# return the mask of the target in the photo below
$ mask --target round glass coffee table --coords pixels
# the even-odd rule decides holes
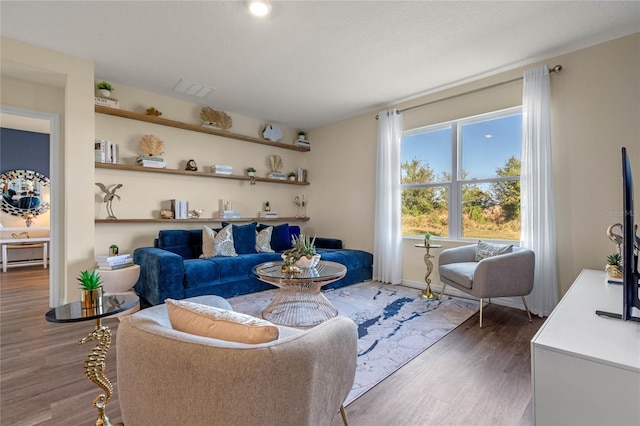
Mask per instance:
[[[345,276],[347,270],[345,266],[336,262],[320,261],[315,268],[302,268],[299,273],[291,274],[282,272],[283,262],[269,262],[258,265],[252,269],[254,274],[261,281],[277,286],[280,290],[262,313],[263,318],[276,324],[297,327],[309,327],[317,325],[337,315],[338,311],[326,298],[320,291],[323,286],[338,280]]]

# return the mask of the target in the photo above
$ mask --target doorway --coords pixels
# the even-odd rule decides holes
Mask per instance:
[[[59,306],[62,298],[60,282],[61,270],[60,247],[61,205],[60,201],[61,191],[60,140],[60,118],[58,114],[5,105],[0,105],[0,121],[3,127],[10,125],[14,128],[42,133],[49,132],[49,166],[51,186],[50,201],[50,213],[49,234],[50,238],[49,287],[49,307]]]

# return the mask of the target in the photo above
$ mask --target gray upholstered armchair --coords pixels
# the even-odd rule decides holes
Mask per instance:
[[[129,426],[144,425],[328,425],[339,411],[346,422],[342,405],[353,385],[357,358],[357,331],[355,323],[347,317],[333,318],[309,330],[300,330],[280,326],[280,337],[275,341],[259,344],[242,344],[188,334],[172,329],[165,304],[143,310],[122,320],[117,331],[117,391],[124,423]],[[213,296],[202,296],[188,300],[226,309],[231,308],[224,299]]]
[[[533,290],[535,256],[532,250],[513,246],[512,253],[506,253],[476,261],[476,244],[444,250],[440,255],[438,271],[440,276],[440,280],[444,283],[443,294],[446,284],[480,299],[480,329],[483,324],[483,298],[521,296],[526,311],[531,323],[531,316],[524,297]]]

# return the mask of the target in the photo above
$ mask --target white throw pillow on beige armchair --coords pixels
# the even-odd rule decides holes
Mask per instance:
[[[280,327],[280,338],[267,343],[255,344],[236,343],[184,333],[173,329],[165,305],[159,305],[141,311],[124,319],[117,329],[117,391],[124,423],[128,426],[149,425],[289,425],[328,425],[339,411],[353,385],[357,358],[357,328],[353,321],[345,317],[336,317],[308,330]],[[212,295],[188,300],[228,309],[230,305],[223,299]]]

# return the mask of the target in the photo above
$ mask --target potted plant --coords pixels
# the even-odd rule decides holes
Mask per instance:
[[[79,281],[81,290],[81,305],[83,309],[94,309],[100,307],[102,304],[102,297],[103,291],[101,277],[96,271],[88,272],[90,271],[82,271],[77,279]]]
[[[321,255],[317,253],[315,245],[315,236],[312,238],[304,234],[301,234],[297,237],[293,236],[292,241],[293,247],[285,251],[282,255],[285,265],[294,265],[300,268],[311,268],[316,266],[320,259]]]
[[[289,172],[288,175],[287,174],[289,180],[294,181],[296,180],[296,173],[294,172]]]
[[[109,83],[105,81],[99,82],[97,86],[100,96],[106,97],[110,97],[111,96],[111,92],[114,91],[114,87]]]
[[[306,136],[306,133],[303,131],[299,131],[298,134],[298,140],[305,140]]]
[[[425,246],[429,246],[430,244],[431,233],[430,232],[426,232],[424,237],[425,241]]]
[[[254,167],[249,167],[246,169],[247,175],[251,177],[255,176],[256,170]]]
[[[620,253],[615,253],[607,256],[607,264],[605,269],[608,275],[613,278],[622,278],[623,276],[621,265],[622,259]]]

